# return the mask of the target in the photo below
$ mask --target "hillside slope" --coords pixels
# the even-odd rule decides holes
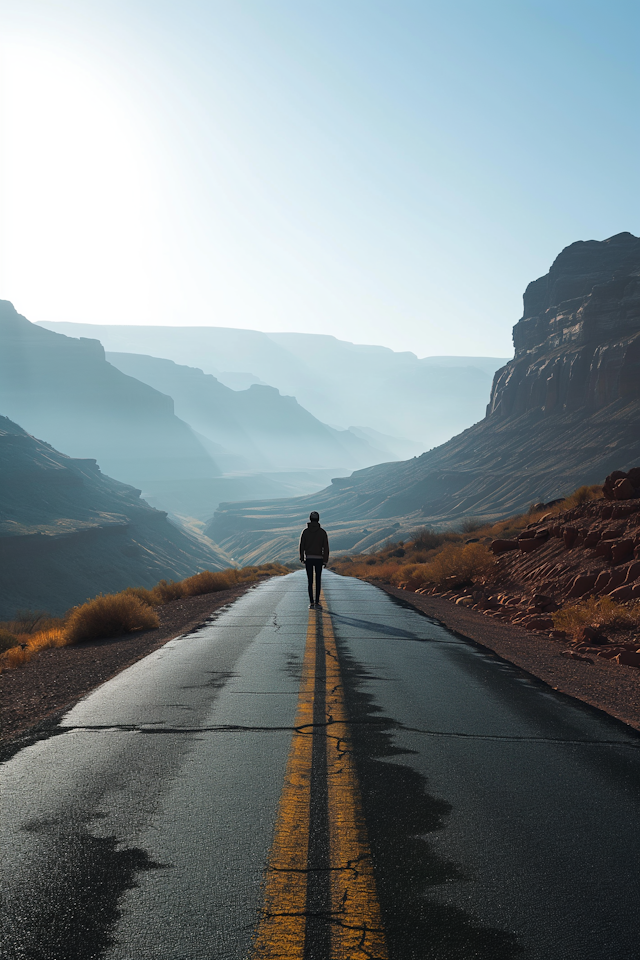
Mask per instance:
[[[496,373],[485,419],[446,443],[414,460],[369,468],[337,481],[316,496],[287,501],[220,506],[208,531],[214,538],[242,556],[244,551],[267,558],[294,555],[298,528],[309,510],[318,508],[325,523],[335,524],[341,549],[367,549],[393,533],[423,524],[445,525],[470,515],[491,518],[518,512],[534,501],[550,500],[584,482],[597,483],[614,469],[627,470],[640,462],[640,239],[624,232],[605,241],[576,242],[561,252],[547,275],[529,285],[524,296],[524,315],[514,328],[515,358]]]
[[[322,422],[345,429],[351,426],[371,428],[393,437],[410,438],[414,443],[411,453],[418,453],[445,440],[482,417],[490,394],[492,374],[505,362],[500,358],[432,357],[420,359],[412,352],[396,352],[382,346],[355,344],[322,334],[268,334],[257,331],[216,327],[165,327],[53,323],[43,322],[41,326],[70,335],[99,338],[108,352],[136,353],[169,359],[179,364],[197,367],[235,389],[257,380],[277,388],[283,395],[294,396],[301,405]]]
[[[220,469],[198,440],[189,426],[175,416],[171,398],[124,374],[106,361],[103,348],[97,340],[74,339],[31,323],[17,312],[9,301],[0,301],[0,412],[21,424],[32,434],[43,438],[75,457],[96,457],[104,472],[125,482],[140,484],[147,479],[184,479],[216,477]]]
[[[277,389],[266,385],[254,384],[242,391],[234,391],[200,369],[145,355],[109,352],[105,357],[119,370],[171,396],[175,403],[176,413],[198,432],[224,449],[218,460],[230,453],[249,470],[296,470],[330,467],[350,470],[394,457],[389,451],[377,448],[365,439],[347,431],[338,431],[319,421],[298,404],[294,397],[281,396]]]
[[[0,619],[10,618],[19,609],[44,609],[57,614],[99,592],[117,591],[131,585],[153,586],[160,578],[180,579],[202,569],[221,569],[230,565],[229,558],[205,538],[190,537],[170,524],[165,513],[156,510],[140,499],[140,492],[101,473],[94,460],[72,459],[32,436],[8,418],[0,418]]]

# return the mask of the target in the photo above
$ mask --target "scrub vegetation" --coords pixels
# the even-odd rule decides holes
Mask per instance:
[[[594,627],[600,631],[614,632],[626,630],[633,630],[640,625],[640,601],[634,600],[623,604],[607,596],[598,598],[593,597],[575,603],[560,610],[553,615],[554,624],[557,629],[565,631],[567,636],[575,640],[580,639],[585,627]]]
[[[0,623],[0,672],[25,664],[38,652],[47,648],[64,646],[82,641],[115,637],[137,631],[157,628],[159,623],[155,608],[174,600],[212,593],[261,580],[268,577],[283,575],[291,571],[279,564],[268,563],[263,565],[217,571],[203,571],[178,582],[162,580],[153,588],[130,587],[116,594],[100,595],[69,610],[64,617],[56,618],[44,613],[21,612],[11,621]]]
[[[435,531],[427,528],[415,530],[406,540],[388,544],[373,554],[340,557],[331,564],[338,573],[366,580],[386,582],[400,588],[425,594],[438,594],[453,601],[534,629],[555,631],[555,635],[578,642],[596,634],[601,638],[595,642],[606,644],[608,635],[632,645],[640,625],[640,599],[592,594],[577,596],[566,589],[555,592],[555,600],[544,595],[552,584],[549,580],[556,559],[541,567],[548,589],[536,588],[530,560],[518,550],[507,554],[510,566],[490,549],[493,540],[515,540],[528,528],[550,527],[558,517],[564,522],[592,500],[601,500],[603,506],[612,501],[602,500],[603,487],[596,485],[580,487],[565,499],[552,504],[533,504],[528,512],[491,524],[471,519],[465,520],[458,530]],[[564,564],[578,563],[574,574],[580,574],[584,556],[565,553]],[[513,581],[519,563],[522,567],[522,582]]]
[[[568,497],[551,506],[533,503],[528,512],[493,523],[485,523],[474,518],[464,518],[459,530],[435,531],[427,527],[416,529],[407,540],[387,544],[383,549],[371,554],[339,557],[332,564],[332,568],[341,574],[367,580],[380,580],[412,590],[431,587],[441,590],[487,582],[497,566],[490,548],[490,541],[515,537],[531,524],[553,518],[602,494],[602,486],[581,486]]]

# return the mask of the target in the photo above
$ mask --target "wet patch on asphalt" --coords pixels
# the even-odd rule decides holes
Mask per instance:
[[[111,932],[120,917],[119,900],[124,892],[136,886],[136,878],[139,872],[160,869],[167,866],[152,861],[145,851],[134,847],[119,849],[117,837],[96,837],[90,834],[85,825],[80,826],[59,822],[47,821],[27,824],[24,829],[42,836],[42,842],[50,848],[50,869],[29,875],[26,888],[14,887],[11,901],[4,904],[2,928],[3,956],[9,960],[99,960],[113,943]]]
[[[485,926],[475,917],[454,906],[429,900],[428,889],[450,883],[463,883],[466,878],[459,866],[438,856],[429,845],[428,834],[445,829],[448,816],[452,809],[450,803],[429,794],[427,780],[409,766],[397,761],[409,751],[394,746],[393,733],[400,725],[383,715],[364,685],[373,675],[349,655],[344,642],[336,637],[363,805],[375,867],[378,891],[391,960],[514,960],[525,954],[514,933]]]

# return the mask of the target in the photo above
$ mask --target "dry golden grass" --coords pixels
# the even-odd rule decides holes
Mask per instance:
[[[397,585],[404,581],[411,581],[415,587],[428,585],[441,587],[452,585],[452,577],[460,583],[477,581],[489,575],[494,567],[495,559],[485,544],[481,543],[466,544],[460,540],[456,542],[447,542],[426,554],[412,554],[412,550],[407,550],[402,558],[372,556],[364,558],[352,558],[347,561],[338,561],[333,565],[337,572],[367,580],[378,579]],[[416,555],[420,557],[421,562],[413,562]]]
[[[6,629],[0,628],[0,653],[10,649],[19,643],[18,636],[10,630]]]
[[[640,625],[640,600],[622,604],[606,596],[599,598],[591,598],[574,603],[553,614],[554,625],[556,629],[563,630],[574,639],[578,639],[584,627],[591,626],[606,631],[637,629]]]
[[[121,592],[124,595],[128,595],[136,597],[144,603],[151,607],[158,605],[158,600],[153,591],[142,587],[130,587]]]
[[[408,576],[425,584],[441,588],[476,582],[488,576],[495,566],[495,559],[485,544],[479,543],[463,544],[448,543],[443,546],[430,562],[415,565]]]
[[[112,637],[144,629],[153,629],[159,627],[159,620],[153,609],[137,596],[124,593],[109,595],[101,595],[73,609],[68,617],[65,630],[68,643]]]
[[[20,634],[14,637],[14,644],[3,653],[1,665],[4,669],[19,666],[30,661],[33,655],[45,649],[64,646],[68,642],[64,630],[59,627],[48,627],[31,635],[27,634]]]
[[[491,540],[513,538],[529,525],[545,517],[551,518],[602,495],[602,487],[598,485],[580,487],[565,499],[549,508],[530,508],[528,512],[493,523],[485,523],[475,518],[462,519],[460,530],[435,531],[425,527],[414,530],[405,541],[389,544],[374,554],[339,557],[331,566],[341,574],[367,580],[377,579],[396,584],[409,581],[412,589],[430,585],[440,588],[453,585],[454,578],[460,583],[481,581],[490,576],[494,566],[494,559],[488,548]],[[471,537],[479,543],[465,543]]]
[[[235,586],[289,573],[289,569],[279,564],[269,563],[263,565],[217,571],[204,571],[178,582],[162,580],[151,590],[141,587],[130,587],[116,594],[98,596],[70,610],[64,618],[54,618],[45,613],[22,612],[11,621],[0,624],[0,672],[26,664],[38,650],[63,646],[84,640],[114,637],[139,630],[158,628],[159,622],[153,608],[180,598],[216,592]]]

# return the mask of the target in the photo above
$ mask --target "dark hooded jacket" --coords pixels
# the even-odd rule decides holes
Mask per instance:
[[[327,533],[320,525],[318,521],[309,521],[306,528],[302,533],[300,540],[300,558],[303,563],[305,559],[321,559],[325,565],[329,558],[329,546]]]

